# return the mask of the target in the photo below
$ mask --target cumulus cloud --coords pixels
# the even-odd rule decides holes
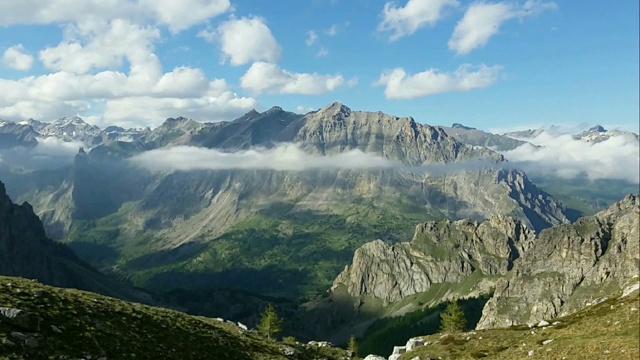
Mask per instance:
[[[153,42],[159,40],[160,32],[158,28],[133,23],[125,19],[115,19],[107,22],[87,21],[69,25],[65,29],[63,41],[56,46],[43,49],[39,54],[40,59],[48,69],[56,71],[63,71],[83,74],[94,69],[120,67],[125,59],[132,63],[153,62],[151,55],[153,48]]]
[[[0,79],[0,92],[7,94],[0,99],[0,117],[15,120],[29,118],[48,119],[87,112],[97,105],[106,110],[99,116],[101,124],[118,125],[127,127],[142,127],[158,125],[167,117],[192,114],[199,119],[211,121],[229,120],[259,105],[255,99],[248,97],[241,97],[231,91],[223,79],[208,79],[200,69],[181,67],[163,74],[161,66],[155,57],[150,63],[133,64],[129,74],[108,70],[93,74],[78,74],[62,71],[46,75],[26,77],[18,80],[8,80]]]
[[[498,33],[502,24],[506,21],[515,18],[522,19],[531,16],[537,15],[547,10],[553,9],[557,9],[557,5],[552,2],[545,2],[537,0],[528,0],[522,5],[504,2],[493,3],[477,2],[469,6],[462,19],[458,22],[448,43],[449,49],[454,50],[459,54],[466,54],[474,49],[485,46],[491,37]]]
[[[227,12],[232,9],[229,0],[183,0],[179,1],[167,0],[142,0],[138,1],[122,0],[66,0],[62,3],[49,0],[23,0],[19,1],[0,1],[0,25],[7,26],[18,24],[38,24],[71,23],[86,22],[89,18],[93,21],[107,21],[119,18],[151,23],[166,26],[173,32],[183,30],[209,19]]]
[[[317,53],[316,52],[316,57],[324,57],[328,56],[329,52],[325,47],[321,47]]]
[[[313,45],[316,41],[318,38],[318,36],[316,32],[312,30],[311,30],[307,32],[307,37],[305,41],[306,45],[309,46]]]
[[[305,114],[310,112],[313,111],[317,110],[317,109],[309,107],[305,107],[305,106],[300,105],[296,107],[296,112],[301,114]]]
[[[391,168],[401,165],[398,162],[381,157],[377,155],[365,153],[359,150],[353,150],[330,156],[324,156],[307,154],[296,144],[281,144],[273,148],[259,148],[229,153],[213,149],[184,146],[152,150],[132,157],[130,161],[142,167],[155,171],[221,170],[228,169],[268,169],[282,171],[300,171],[316,169],[358,169]]]
[[[2,60],[3,65],[15,70],[24,71],[28,70],[32,67],[34,60],[33,56],[27,53],[24,48],[22,44],[17,45],[13,46],[6,49],[3,55]]]
[[[338,34],[339,28],[338,24],[334,24],[326,30],[325,33],[328,36],[334,36]]]
[[[637,166],[640,162],[640,149],[638,139],[633,135],[614,136],[605,141],[597,143],[587,142],[573,138],[571,134],[556,134],[544,131],[534,138],[525,139],[538,147],[528,144],[523,145],[513,150],[504,152],[503,155],[515,166],[524,168],[527,172],[558,176],[564,178],[586,177],[592,180],[601,179],[615,179],[628,181],[636,184],[640,182],[640,170]]]
[[[231,5],[229,0],[182,0],[178,1],[172,0],[140,0],[141,7],[149,9],[154,15],[158,23],[167,25],[172,32],[176,32],[187,29],[196,24],[225,13],[231,9]]]
[[[243,17],[239,19],[233,17],[220,25],[215,32],[205,31],[200,32],[199,35],[209,41],[220,43],[224,61],[229,60],[230,64],[235,66],[249,63],[255,61],[261,61],[276,62],[280,57],[282,49],[271,32],[264,19],[260,17]]]
[[[263,62],[255,62],[240,79],[241,86],[245,89],[258,93],[264,92],[282,94],[304,94],[308,95],[317,94],[321,94],[333,91],[342,86],[354,86],[356,82],[355,78],[347,81],[339,74],[330,75],[314,73],[298,73],[292,72],[282,69],[275,64]]]
[[[29,76],[16,80],[0,79],[0,92],[4,94],[0,99],[0,116],[12,120],[34,118],[46,120],[70,115],[85,114],[102,124],[136,127],[155,126],[167,117],[195,115],[199,119],[211,121],[228,120],[240,115],[257,106],[257,101],[252,98],[239,96],[231,91],[225,80],[208,78],[201,69],[181,66],[165,73],[159,59],[154,53],[154,42],[159,41],[159,30],[152,26],[144,26],[121,18],[106,22],[93,21],[67,25],[62,42],[56,46],[46,48],[39,53],[44,65],[54,72],[38,76]],[[128,72],[118,69],[126,62],[129,66]],[[145,106],[159,106],[152,111]]]
[[[377,28],[380,33],[390,33],[388,37],[390,41],[395,41],[405,36],[413,34],[419,29],[428,25],[434,25],[442,16],[444,9],[448,7],[457,7],[460,3],[456,0],[408,0],[404,7],[398,7],[395,2],[387,2],[385,5],[381,15],[382,19]]]
[[[156,98],[148,96],[130,97],[111,100],[106,103],[106,107],[103,117],[95,120],[103,126],[115,124],[126,128],[139,127],[141,123],[151,126],[161,125],[165,118],[183,116],[209,122],[215,122],[233,119],[259,106],[255,99],[247,97],[240,97],[229,91],[220,94],[193,98]]]
[[[398,68],[382,73],[380,77],[373,85],[378,86],[385,85],[385,96],[389,99],[407,99],[449,92],[464,92],[479,88],[484,88],[493,84],[497,79],[502,67],[497,65],[493,66],[480,65],[475,67],[468,64],[464,64],[459,66],[457,70],[453,72],[443,72],[436,69],[431,69],[412,75],[406,73],[403,68]]]
[[[168,0],[153,1],[149,0],[65,0],[63,4],[46,0],[0,1],[0,27],[18,24],[59,24],[62,31],[62,40],[41,50],[37,56],[49,73],[15,79],[0,79],[0,117],[16,120],[32,117],[44,120],[71,115],[82,115],[102,124],[143,127],[156,125],[167,117],[192,114],[203,120],[229,120],[257,106],[256,99],[236,95],[223,79],[208,78],[201,69],[183,66],[165,70],[154,50],[165,28],[173,33],[184,30],[231,10],[230,0],[184,0],[179,2]],[[159,106],[152,111],[143,111],[142,106]]]

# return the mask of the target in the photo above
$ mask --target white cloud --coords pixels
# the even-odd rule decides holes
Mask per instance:
[[[22,44],[20,44],[7,48],[4,53],[2,59],[2,63],[6,66],[12,69],[17,70],[24,71],[28,70],[32,67],[34,60],[33,56],[32,56],[26,52]]]
[[[223,79],[208,79],[200,69],[180,67],[164,74],[158,62],[151,65],[133,65],[129,74],[108,70],[93,74],[78,74],[62,71],[40,76],[31,76],[16,80],[0,79],[0,93],[7,94],[0,98],[0,117],[11,119],[37,118],[45,120],[70,115],[80,114],[94,110],[92,104],[100,103],[104,108],[104,113],[98,117],[102,124],[142,127],[157,125],[167,117],[181,115],[212,121],[232,119],[257,106],[257,100],[247,97],[241,97],[230,91],[229,87]]]
[[[166,118],[182,116],[203,121],[214,122],[233,119],[259,106],[255,99],[248,97],[241,97],[227,90],[223,94],[190,98],[157,98],[148,96],[130,97],[106,101],[106,109],[103,116],[99,121],[103,124],[116,124],[125,128],[138,127],[142,124],[146,126],[159,126]]]
[[[39,58],[50,73],[13,80],[0,79],[0,117],[16,120],[31,117],[46,120],[69,115],[81,115],[101,124],[130,125],[138,127],[151,126],[163,121],[167,113],[172,116],[185,115],[213,121],[233,118],[256,106],[258,102],[252,98],[238,96],[229,89],[224,79],[209,79],[201,69],[179,66],[166,73],[154,49],[166,27],[172,33],[184,30],[232,10],[229,0],[57,0],[23,0],[19,1],[0,1],[0,27],[21,24],[58,24],[62,30],[62,40],[56,45],[46,47],[39,52]],[[159,108],[144,110],[143,106]]]
[[[389,41],[395,41],[402,37],[413,34],[419,29],[427,25],[434,25],[441,17],[444,9],[448,7],[457,7],[460,3],[456,0],[408,0],[404,7],[398,7],[395,2],[387,2],[385,5],[381,15],[382,19],[378,26],[378,32],[390,32],[389,37]]]
[[[570,178],[585,176],[592,180],[601,179],[615,179],[628,181],[636,184],[640,182],[640,170],[637,166],[640,162],[640,146],[635,136],[615,136],[598,143],[593,143],[575,139],[569,134],[556,134],[545,131],[534,138],[525,140],[541,147],[535,147],[529,144],[525,144],[511,151],[503,152],[504,156],[515,166],[522,167],[528,172]]]
[[[333,24],[330,28],[325,31],[325,34],[328,36],[333,36],[337,35],[338,31],[339,28],[337,24]]]
[[[333,91],[342,86],[355,86],[354,78],[346,82],[341,74],[329,75],[324,75],[316,73],[300,73],[290,72],[280,68],[275,64],[263,62],[255,62],[240,79],[241,86],[245,89],[258,93],[266,92],[270,93],[289,94],[321,94]]]
[[[358,150],[351,150],[336,155],[324,156],[307,154],[296,144],[280,144],[272,149],[259,148],[239,151],[232,153],[224,152],[213,149],[185,146],[152,150],[135,156],[130,161],[142,167],[156,171],[220,170],[227,169],[269,169],[281,171],[301,171],[315,169],[358,169],[391,168],[401,166],[398,162],[373,154],[368,154]]]
[[[306,45],[309,46],[313,45],[316,41],[318,38],[318,36],[316,32],[312,30],[311,30],[307,32],[307,37],[305,41]]]
[[[536,15],[551,9],[557,9],[557,5],[552,2],[545,2],[537,0],[528,0],[522,5],[514,4],[505,2],[491,3],[477,2],[468,7],[462,19],[458,22],[448,43],[449,49],[454,50],[459,54],[466,54],[474,49],[485,46],[491,37],[499,32],[501,24],[506,21],[515,18],[523,19],[523,18]]]
[[[101,22],[116,19],[128,19],[132,21],[150,23],[167,26],[172,32],[180,31],[231,10],[229,0],[183,0],[179,1],[167,0],[142,0],[138,1],[122,0],[61,0],[57,1],[45,0],[23,0],[19,1],[0,1],[0,26],[6,26],[20,24],[34,24],[77,23],[91,21]]]
[[[79,73],[85,73],[95,69],[120,67],[126,58],[130,63],[153,62],[158,61],[150,56],[153,49],[153,42],[158,40],[160,36],[160,31],[154,27],[135,24],[128,20],[116,19],[108,22],[101,22],[91,21],[81,22],[76,25],[70,25],[66,28],[63,41],[55,47],[49,47],[39,52],[40,59],[47,68],[56,71],[63,71]]]
[[[318,110],[310,107],[307,107],[300,105],[296,107],[296,112],[300,114],[305,114],[315,110]]]
[[[143,7],[150,9],[159,23],[167,25],[172,32],[177,32],[188,28],[209,19],[225,13],[231,9],[231,5],[229,0],[182,0],[178,1],[172,0],[141,0],[140,3]]]
[[[493,66],[480,65],[475,67],[468,64],[464,64],[459,66],[455,72],[442,72],[436,69],[430,69],[423,72],[412,75],[407,74],[402,68],[398,68],[384,72],[374,84],[375,86],[385,85],[385,96],[389,99],[407,99],[449,92],[464,92],[478,88],[484,88],[493,84],[497,79],[502,67],[497,65]]]
[[[223,55],[223,60],[229,60],[231,65],[236,66],[246,64],[253,61],[264,61],[275,62],[280,58],[281,52],[281,48],[263,19],[259,17],[248,18],[244,17],[239,19],[232,18],[220,25],[215,33],[204,31],[198,35],[210,41],[212,40],[219,41]]]
[[[316,57],[326,57],[329,53],[327,49],[325,47],[321,47],[317,53],[316,52]]]

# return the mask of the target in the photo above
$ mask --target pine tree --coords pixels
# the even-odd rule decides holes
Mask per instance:
[[[457,301],[451,301],[447,306],[444,313],[441,313],[441,324],[440,331],[446,333],[453,333],[461,331],[465,329],[466,325],[466,320],[465,315],[462,309],[459,305]]]
[[[265,335],[270,339],[275,335],[281,332],[283,323],[281,318],[278,315],[273,304],[269,303],[262,314],[260,321],[257,326],[259,332]]]
[[[351,336],[348,343],[348,349],[351,353],[353,357],[357,356],[358,350],[358,344],[356,339],[355,336],[351,335]]]

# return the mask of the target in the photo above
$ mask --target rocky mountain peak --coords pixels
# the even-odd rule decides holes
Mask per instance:
[[[334,102],[320,109],[319,113],[323,115],[326,118],[330,118],[338,120],[339,119],[343,119],[349,117],[352,113],[351,109],[339,102]]]
[[[275,113],[279,113],[284,112],[283,108],[282,108],[278,106],[273,106],[264,113],[268,113],[270,114]]]
[[[463,125],[464,124],[457,123],[453,123],[451,127],[454,128],[458,129],[473,130],[477,130],[476,128]]]
[[[588,132],[606,132],[607,130],[602,126],[598,124],[589,129]]]
[[[104,129],[105,132],[124,132],[125,130],[124,128],[117,126],[109,126]]]
[[[168,129],[187,128],[196,127],[201,124],[194,120],[180,116],[176,118],[170,118],[166,119],[164,123],[158,128],[153,131],[164,129]]]
[[[88,156],[83,147],[80,147],[78,153],[76,154],[74,162],[76,166],[82,166],[87,164],[88,160]]]

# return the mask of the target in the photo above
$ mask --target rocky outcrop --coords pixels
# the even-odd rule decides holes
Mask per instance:
[[[6,194],[4,184],[0,181],[0,275],[17,276],[34,279],[50,285],[82,289],[131,300],[148,301],[148,297],[143,293],[111,280],[76,257],[74,253],[64,245],[55,243],[46,236],[42,224],[30,205],[26,203],[19,205],[14,204]]]
[[[451,127],[440,127],[446,134],[467,145],[487,147],[499,151],[505,151],[512,150],[520,146],[530,143],[503,135],[494,134],[459,124],[454,123]]]
[[[0,323],[4,322],[15,326],[23,330],[30,331],[40,331],[40,323],[41,319],[39,315],[35,313],[30,312],[21,310],[16,308],[0,307]]]
[[[572,224],[564,224],[542,231],[531,249],[525,253],[509,276],[497,282],[494,296],[486,304],[478,328],[504,327],[519,324],[536,323],[542,320],[568,314],[586,305],[594,299],[605,295],[613,288],[618,288],[639,272],[640,262],[639,237],[640,200],[638,196],[629,195],[609,208],[593,216],[581,218]]]
[[[398,301],[405,297],[427,291],[433,284],[446,283],[459,283],[476,271],[484,275],[504,275],[512,268],[514,261],[532,246],[535,232],[518,221],[504,216],[496,216],[483,222],[474,222],[468,220],[429,222],[418,225],[412,241],[389,245],[380,240],[368,243],[356,250],[353,260],[336,279],[332,287],[332,292],[342,286],[346,287],[348,293],[353,297],[366,296],[380,299],[386,304]]]

